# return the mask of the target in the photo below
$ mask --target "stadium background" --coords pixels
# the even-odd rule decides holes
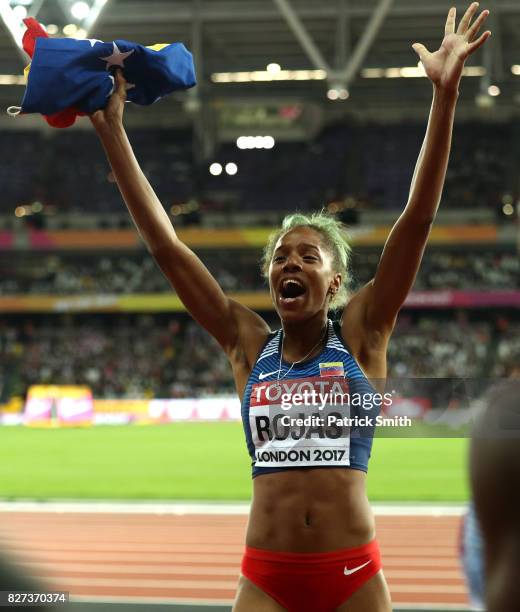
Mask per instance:
[[[86,119],[67,131],[49,129],[40,117],[1,118],[0,158],[0,441],[1,539],[29,573],[76,596],[75,609],[179,603],[204,604],[230,601],[238,568],[250,489],[249,464],[235,412],[231,372],[215,344],[185,313],[133,229],[97,139]],[[371,277],[390,226],[404,205],[428,116],[431,88],[422,76],[410,43],[418,41],[437,49],[449,5],[441,1],[327,0],[318,4],[301,0],[89,1],[83,17],[73,17],[69,0],[4,1],[0,3],[0,106],[18,105],[24,92],[20,77],[26,62],[16,44],[23,8],[57,34],[110,40],[121,38],[143,43],[183,41],[194,54],[199,85],[146,108],[126,107],[125,121],[136,155],[183,239],[200,255],[224,289],[277,324],[258,265],[267,235],[287,212],[327,208],[349,224],[354,250],[351,284],[353,290]],[[492,40],[469,62],[458,107],[452,154],[440,212],[414,290],[401,314],[388,354],[392,377],[471,378],[517,376],[520,365],[518,222],[520,185],[520,5],[506,0],[490,0]],[[456,559],[458,526],[467,496],[466,441],[454,430],[454,437],[375,440],[369,485],[396,607],[411,609],[464,609],[466,594]],[[44,428],[22,426],[24,403],[31,385],[87,385],[93,393],[96,427],[62,428],[55,407]],[[405,451],[415,459],[403,466]]]

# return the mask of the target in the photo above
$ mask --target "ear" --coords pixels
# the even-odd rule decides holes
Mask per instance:
[[[341,273],[336,273],[333,278],[330,284],[328,293],[329,292],[331,295],[335,295],[339,290],[341,286],[342,281],[342,277]]]

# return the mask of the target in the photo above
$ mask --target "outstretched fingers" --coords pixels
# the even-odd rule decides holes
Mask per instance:
[[[478,33],[483,24],[489,15],[489,10],[486,10],[481,13],[477,19],[471,26],[467,31],[467,35],[468,41],[472,41]]]
[[[472,54],[475,51],[482,46],[491,35],[491,31],[486,31],[475,41],[469,44],[468,47],[468,55]]]
[[[416,52],[420,59],[420,61],[424,63],[425,60],[430,54],[429,50],[422,44],[418,43],[414,43],[412,46],[415,52]]]
[[[457,30],[457,34],[461,34],[462,35],[466,33],[469,27],[469,25],[479,6],[479,2],[473,2],[468,8],[466,12],[460,22]]]
[[[445,29],[445,35],[453,34],[455,32],[456,14],[456,9],[457,8],[453,7],[449,10],[448,14]]]

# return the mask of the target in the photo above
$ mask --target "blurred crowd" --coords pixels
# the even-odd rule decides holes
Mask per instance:
[[[478,251],[443,252],[439,251],[425,255],[423,260],[415,288],[420,289],[514,289],[520,288],[520,258],[516,252],[505,252],[487,251],[482,250]]]
[[[13,258],[12,254],[0,254],[0,295],[36,294],[110,294],[161,293],[171,291],[170,286],[148,253],[143,251],[125,254],[81,255],[23,253],[21,257]],[[520,262],[517,254],[511,251],[454,251],[429,249],[425,255],[415,286],[415,290],[460,289],[484,290],[489,289],[520,289]],[[220,249],[200,252],[200,257],[226,292],[265,290],[267,286],[260,272],[261,251]],[[380,257],[380,250],[356,250],[351,266],[352,274],[349,285],[354,289],[364,284],[373,277]]]
[[[89,384],[96,398],[153,398],[192,397],[234,393],[234,387],[230,368],[223,352],[215,341],[186,315],[145,314],[111,315],[78,315],[57,314],[5,317],[0,320],[0,397],[3,402],[13,395],[24,395],[31,384]],[[473,315],[470,320],[466,312],[418,316],[411,311],[401,315],[389,347],[389,376],[397,378],[427,377],[484,378],[520,375],[520,324],[514,316]],[[279,323],[270,313],[267,318],[274,330]]]
[[[454,127],[453,142],[442,201],[442,208],[491,208],[497,205],[503,192],[513,188],[514,172],[512,162],[514,149],[510,124],[487,124],[480,122],[459,123]],[[362,126],[364,184],[369,202],[376,208],[397,208],[407,201],[411,179],[417,156],[424,134],[424,126],[408,122],[404,124]]]
[[[498,377],[506,377],[511,376],[520,377],[520,321],[510,324],[507,319],[502,319],[500,323],[502,330],[497,344],[496,353],[496,359],[493,361],[492,374]]]
[[[130,315],[102,316],[84,315],[77,317],[65,315],[51,315],[29,319],[19,318],[0,321],[1,396],[5,399],[13,395],[24,394],[30,384],[87,384],[92,388],[95,398],[146,398],[189,397],[219,393],[230,393],[233,389],[230,371],[226,360],[216,342],[202,329],[186,316],[181,317],[158,315]]]
[[[162,293],[172,291],[169,284],[148,252],[143,251],[125,254],[65,255],[61,254],[45,255],[29,253],[15,259],[10,255],[0,255],[0,295],[19,294],[103,294]],[[224,290],[228,291],[258,289],[264,286],[259,270],[260,252],[242,251],[237,254],[226,249],[200,253],[200,257],[209,268]]]
[[[121,210],[122,200],[98,139],[92,131],[74,130],[61,130],[56,132],[32,131],[4,131],[0,153],[0,174],[3,190],[0,200],[0,214],[12,214],[16,206],[37,201],[50,206],[57,212],[83,211],[101,213]],[[174,198],[182,200],[190,197],[194,191],[194,168],[191,150],[191,132],[170,132],[163,130],[137,130],[132,133],[132,142],[135,151],[142,163],[142,169],[153,183],[165,205]]]
[[[482,376],[490,352],[492,333],[492,326],[488,321],[469,322],[462,311],[456,318],[421,318],[415,321],[405,314],[401,315],[389,345],[388,353],[389,375],[395,377],[458,378],[462,377],[475,378]]]
[[[402,209],[406,203],[416,160],[424,137],[424,122],[407,122],[384,125],[349,121],[326,126],[313,140],[306,142],[277,142],[273,149],[241,150],[233,143],[221,144],[210,160],[197,164],[192,153],[193,135],[190,130],[140,129],[130,131],[130,139],[144,171],[167,210],[174,204],[196,198],[203,203],[202,211],[286,211],[316,209],[331,201],[351,196],[361,209]],[[0,214],[12,214],[16,206],[37,201],[59,212],[81,211],[98,213],[123,211],[122,201],[100,145],[94,133],[88,130],[45,132],[24,130],[4,132],[0,157],[0,177],[3,187],[0,203]],[[489,124],[479,123],[458,123],[455,128],[452,153],[443,198],[443,208],[478,208],[497,209],[504,193],[514,193],[516,167],[514,140],[515,126],[511,123]],[[210,175],[208,168],[211,161],[224,165],[232,161],[239,167],[236,174]]]

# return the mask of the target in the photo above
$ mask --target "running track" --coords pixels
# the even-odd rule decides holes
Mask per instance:
[[[85,511],[86,505],[44,505],[35,509],[31,506],[0,504],[0,549],[10,551],[31,575],[41,578],[50,588],[69,591],[72,600],[162,602],[199,602],[230,603],[233,599],[242,551],[246,522],[245,507],[201,506],[148,506],[142,505],[101,508],[92,512]],[[398,509],[376,509],[377,531],[382,550],[385,571],[395,606],[463,607],[468,601],[457,558],[457,543],[460,511],[447,509],[440,513],[436,508]]]

